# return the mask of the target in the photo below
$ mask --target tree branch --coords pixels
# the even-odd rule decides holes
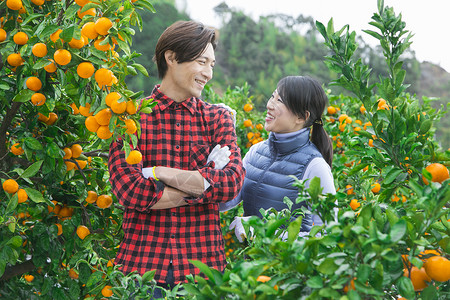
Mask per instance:
[[[4,274],[0,277],[0,281],[4,281],[8,280],[13,277],[19,275],[29,272],[35,269],[36,268],[31,259],[27,261],[20,264],[17,264],[13,266],[6,266]]]

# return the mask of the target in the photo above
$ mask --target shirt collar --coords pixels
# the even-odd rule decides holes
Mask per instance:
[[[161,111],[162,111],[169,107],[173,105],[180,105],[184,107],[192,114],[194,114],[198,99],[196,97],[192,97],[187,99],[180,103],[175,102],[175,101],[160,91],[160,85],[156,85],[153,90],[152,95],[151,97],[156,101],[158,101],[158,105]]]

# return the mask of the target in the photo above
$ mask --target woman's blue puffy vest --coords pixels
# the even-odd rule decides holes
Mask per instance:
[[[243,206],[245,216],[255,215],[261,217],[260,208],[267,209],[272,207],[279,211],[287,207],[282,198],[286,196],[294,203],[292,210],[306,206],[305,202],[294,204],[298,195],[298,188],[293,186],[294,179],[288,176],[293,175],[299,179],[303,178],[304,172],[313,158],[317,157],[321,157],[321,154],[313,143],[309,140],[309,129],[299,134],[282,140],[277,140],[272,132],[268,140],[264,141],[262,145],[258,145],[257,151],[252,156],[248,158],[246,165],[246,176],[241,193],[241,199],[243,199]],[[308,215],[303,218],[301,231],[310,231],[312,224],[311,216]]]

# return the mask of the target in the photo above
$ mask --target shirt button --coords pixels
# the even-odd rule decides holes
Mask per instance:
[[[180,123],[176,123],[176,126],[179,127],[180,125]]]
[[[176,213],[174,212],[172,212],[172,216],[176,216]]]
[[[179,149],[181,147],[178,145],[176,145],[176,149]]]
[[[174,234],[172,235],[171,236],[172,239],[176,237],[175,236]]]

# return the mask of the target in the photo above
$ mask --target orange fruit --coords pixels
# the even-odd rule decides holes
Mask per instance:
[[[70,106],[72,108],[73,112],[74,115],[79,114],[79,110],[75,103],[71,103]]]
[[[33,3],[38,6],[40,6],[44,4],[45,2],[45,0],[31,0],[32,2]]]
[[[96,133],[98,129],[100,125],[99,125],[94,116],[90,116],[86,118],[85,123],[86,128],[90,131]]]
[[[432,177],[431,181],[433,182],[437,182],[441,183],[450,177],[449,172],[449,170],[443,165],[439,163],[432,163],[425,168],[427,171],[431,173]],[[423,176],[423,180],[425,184],[429,184],[427,179]]]
[[[72,156],[72,150],[69,148],[65,147],[63,150],[65,154],[64,153],[63,159],[70,159]]]
[[[126,129],[127,127],[126,133],[130,134],[134,134],[137,130],[137,126],[134,120],[132,119],[126,119],[125,121]]]
[[[66,166],[66,170],[69,171],[70,171],[76,167],[75,163],[68,161],[66,161],[64,162]]]
[[[32,275],[25,275],[23,276],[26,281],[28,282],[32,282],[34,280],[34,276]]]
[[[374,139],[369,139],[368,145],[371,147],[374,147],[373,140]]]
[[[81,77],[86,79],[91,77],[94,74],[95,70],[95,69],[92,63],[88,62],[83,62],[79,64],[77,68],[77,74]]]
[[[46,116],[40,113],[38,113],[38,120],[45,123],[49,120],[49,117]]]
[[[261,275],[257,277],[256,281],[264,283],[267,282],[271,280],[271,277],[263,275]]]
[[[18,199],[18,203],[22,203],[27,201],[28,197],[28,196],[25,190],[24,189],[20,189],[17,191]]]
[[[95,79],[99,86],[103,86],[109,84],[112,80],[113,72],[110,70],[103,68],[99,68],[95,73]]]
[[[19,146],[20,144],[21,143],[16,143],[11,146],[10,151],[15,155],[22,155],[24,152],[23,148]]]
[[[13,37],[14,42],[18,45],[23,45],[27,43],[28,39],[29,39],[27,34],[24,32],[17,32]]]
[[[119,102],[118,100],[114,100],[111,104],[111,109],[114,113],[119,114],[125,113],[127,104],[125,101]]]
[[[111,109],[107,108],[101,110],[94,116],[96,120],[99,125],[109,125],[110,120],[112,116]]]
[[[430,278],[427,274],[424,268],[418,269],[417,267],[413,266],[411,269],[411,274],[409,274],[408,269],[404,269],[404,276],[410,278],[412,282],[415,291],[420,291],[427,287],[428,286],[428,282],[432,280]]]
[[[17,182],[13,179],[8,179],[3,182],[2,186],[5,192],[10,193],[8,194],[13,194],[17,192],[19,190],[19,186]]]
[[[107,285],[101,290],[101,294],[105,297],[111,297],[113,294],[113,292],[111,288],[113,288],[109,285]]]
[[[22,65],[24,61],[19,53],[13,53],[9,55],[8,54],[7,61],[11,66],[16,67]]]
[[[83,150],[81,145],[77,144],[73,144],[71,147],[72,154],[72,158],[77,158],[81,155],[82,151]]]
[[[46,98],[42,93],[34,93],[31,97],[31,101],[34,105],[39,106],[43,106],[41,105],[45,104]]]
[[[133,101],[131,100],[127,101],[127,103],[126,112],[131,115],[136,114],[137,110],[137,109]]]
[[[115,92],[110,92],[112,93],[108,93],[105,98],[105,102],[107,106],[111,107],[112,103],[115,101],[120,99],[121,97],[121,95],[119,93]]]
[[[57,233],[58,236],[62,234],[63,232],[62,225],[59,223],[54,224],[56,225],[58,230]]]
[[[244,127],[251,127],[252,125],[252,121],[248,119],[246,121],[245,119],[243,123]]]
[[[96,202],[98,197],[97,193],[94,191],[88,191],[88,195],[85,200],[87,203],[91,203],[91,204]]]
[[[328,106],[327,110],[328,114],[332,115],[337,113],[337,109],[336,108],[332,106]]]
[[[432,256],[425,261],[424,267],[427,274],[430,278],[436,281],[443,282],[450,280],[450,261],[444,257],[440,256]]]
[[[264,129],[264,125],[260,123],[255,126],[257,130],[262,131]]]
[[[343,288],[343,291],[347,293],[350,290],[355,290],[355,285],[354,280],[357,278],[355,277],[352,279],[351,279],[350,283]]]
[[[69,271],[69,273],[68,273],[70,278],[74,279],[78,279],[79,277],[79,275],[75,270],[71,268]]]
[[[366,109],[363,104],[360,108],[360,112],[363,114],[365,114],[366,110]]]
[[[355,210],[361,206],[361,205],[358,201],[357,199],[352,199],[350,203],[350,208],[351,206],[352,210]]]
[[[108,43],[104,44],[100,44],[104,41],[104,38],[100,38],[96,40],[95,39],[94,46],[95,48],[100,51],[107,51],[111,49],[111,45]]]
[[[112,258],[114,259],[110,259],[107,263],[107,267],[113,267],[114,265],[114,260],[116,259]]]
[[[40,79],[34,76],[30,76],[26,81],[26,84],[27,88],[33,91],[39,91],[42,87],[42,83]]]
[[[354,194],[354,190],[352,186],[350,185],[346,185],[347,192],[347,196],[348,195]]]
[[[100,17],[95,23],[95,29],[99,35],[107,35],[109,30],[113,25],[113,23],[109,19],[105,17]]]
[[[32,48],[32,52],[36,57],[40,57],[41,58],[47,55],[48,52],[46,44],[42,43],[36,43]]]
[[[81,7],[82,7],[90,2],[89,0],[75,0],[76,5],[77,4]]]
[[[81,19],[85,16],[87,15],[94,16],[96,15],[96,10],[95,8],[91,8],[83,12],[81,12],[82,8],[80,8],[77,12],[78,17]]]
[[[132,164],[137,164],[142,161],[142,153],[137,150],[132,150],[129,154],[127,158],[126,157],[126,162],[129,164],[134,165]]]
[[[372,184],[371,188],[372,187],[371,191],[374,193],[379,193],[380,189],[381,189],[381,185],[377,182],[373,184]]]
[[[72,58],[71,54],[68,50],[62,49],[58,49],[60,50],[56,50],[54,54],[54,61],[58,64],[63,66],[69,64]]]
[[[69,206],[65,206],[61,208],[58,214],[60,217],[65,218],[71,217],[73,214],[73,208],[67,207]]]
[[[246,104],[245,104],[243,109],[244,109],[245,112],[248,112],[252,110],[253,109],[253,105],[248,103]]]
[[[94,39],[97,38],[98,34],[96,30],[95,29],[95,23],[93,22],[88,22],[84,24],[81,30],[81,33],[90,39]]]
[[[85,44],[83,37],[82,37],[79,39],[72,38],[72,40],[67,44],[72,48],[77,49],[81,49]]]
[[[89,104],[91,103],[86,103],[85,106],[80,106],[79,109],[80,114],[86,117],[93,115],[93,112],[90,112],[91,105]]]
[[[60,34],[62,31],[63,30],[59,29],[57,31],[50,35],[50,38],[53,43],[56,43],[60,38],[60,36],[59,38]]]
[[[6,31],[2,28],[0,28],[0,42],[2,42],[6,40],[7,36],[7,35]]]
[[[22,7],[23,7],[22,1],[20,0],[7,0],[6,3],[7,7],[12,10],[18,10]]]
[[[79,225],[77,228],[76,232],[79,238],[83,240],[87,236],[90,234],[90,230],[88,229],[89,228],[83,225]]]
[[[101,139],[108,139],[112,137],[113,133],[109,130],[109,126],[107,125],[101,125],[97,131],[97,136]]]
[[[44,70],[48,72],[48,73],[52,73],[56,71],[57,69],[57,67],[53,60],[49,59],[50,63],[44,67]]]
[[[45,123],[48,125],[53,125],[58,119],[58,117],[56,113],[52,112],[49,113],[49,118]]]
[[[87,165],[87,161],[83,160],[76,160],[77,164],[78,162],[78,167],[76,168],[80,169],[84,169]]]
[[[101,195],[97,197],[96,203],[98,207],[104,209],[109,208],[112,204],[113,201],[111,196],[107,195]]]

